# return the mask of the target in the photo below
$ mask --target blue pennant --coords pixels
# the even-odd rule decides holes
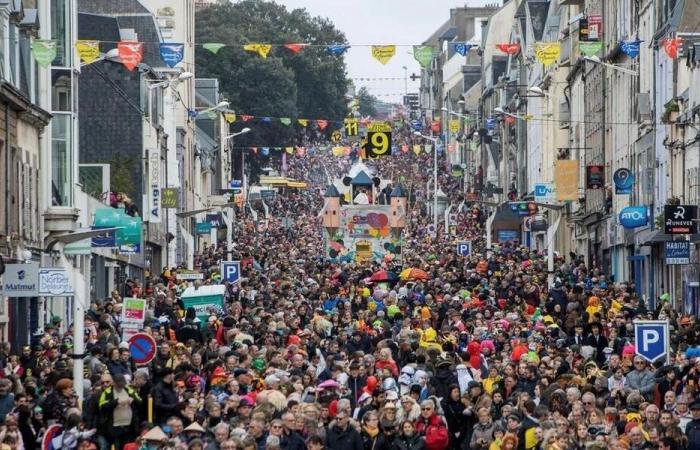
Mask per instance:
[[[473,46],[474,45],[464,42],[453,42],[452,45],[455,52],[458,53],[463,56],[466,56],[467,54]]]
[[[333,44],[327,46],[327,50],[331,55],[338,56],[342,55],[350,46],[345,44]]]
[[[621,51],[634,60],[639,54],[640,50],[640,43],[644,41],[641,40],[631,40],[627,41],[621,41],[620,45],[621,47]]]
[[[184,44],[160,43],[160,54],[161,58],[166,65],[171,68],[175,67],[184,57]]]

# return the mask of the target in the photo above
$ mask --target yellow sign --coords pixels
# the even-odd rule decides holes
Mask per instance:
[[[338,142],[341,140],[342,136],[341,132],[338,130],[334,130],[332,134],[331,135],[331,141],[334,142]]]
[[[555,62],[560,58],[560,51],[561,53],[560,43],[556,42],[549,42],[547,43],[539,42],[535,44],[535,54],[537,61],[545,65],[550,65]]]
[[[386,65],[389,61],[396,53],[396,45],[374,45],[371,47],[372,55],[373,57],[383,64]]]
[[[346,136],[350,137],[351,136],[357,136],[358,134],[358,120],[354,118],[346,118],[344,121],[344,125]]]
[[[556,191],[556,199],[561,201],[574,200],[578,200],[579,180],[579,160],[560,160],[555,162],[554,180]]]
[[[449,122],[449,129],[451,133],[458,133],[460,128],[460,121],[457,119],[450,119]]]
[[[391,144],[391,130],[389,126],[389,131],[368,131],[367,136],[366,152],[368,158],[377,158],[388,155],[390,154]]]
[[[370,124],[368,128],[368,132],[391,132],[392,130],[391,126],[388,123],[379,121],[375,121]]]
[[[162,188],[161,191],[161,206],[166,209],[171,208],[178,208],[178,195],[179,191],[178,188]]]
[[[81,61],[86,64],[90,64],[100,58],[99,41],[91,40],[77,40],[75,46]]]

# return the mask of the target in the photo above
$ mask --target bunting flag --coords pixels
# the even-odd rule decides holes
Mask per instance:
[[[346,52],[350,47],[349,45],[343,44],[332,44],[327,47],[327,52],[332,55],[335,56],[340,56]]]
[[[224,117],[226,121],[226,122],[230,124],[235,122],[236,120],[236,115],[233,113],[224,113]]]
[[[460,123],[459,119],[450,119],[448,123],[448,126],[451,133],[458,133],[460,128]]]
[[[271,122],[271,118],[269,117],[263,117],[261,120],[261,122],[268,124],[272,123]]]
[[[453,152],[455,149],[453,144],[448,144],[448,147],[447,145],[448,152]]]
[[[297,156],[302,157],[306,154],[306,148],[302,146],[296,148]]]
[[[100,58],[99,41],[93,40],[77,40],[75,46],[78,54],[81,61],[85,64],[89,64],[95,61]]]
[[[678,37],[679,38],[672,38],[663,40],[663,46],[665,51],[669,58],[676,59],[678,55],[678,49],[682,43],[682,39]]]
[[[284,47],[292,52],[292,53],[297,54],[303,49],[309,46],[309,44],[305,43],[288,43],[290,44],[285,44]]]
[[[425,153],[427,154],[431,153],[433,148],[432,144],[425,144],[424,147]]]
[[[32,43],[32,52],[35,59],[38,65],[44,68],[49,67],[55,58],[57,53],[56,42],[49,40],[34,40]]]
[[[396,45],[371,45],[371,52],[373,57],[378,60],[381,64],[386,65],[389,61],[396,53]]]
[[[508,125],[512,125],[516,123],[517,119],[515,117],[507,115],[508,116],[505,116],[504,122]]]
[[[328,121],[326,120],[316,120],[316,123],[319,129],[323,131],[327,126],[328,125]]]
[[[603,43],[600,41],[595,42],[591,42],[579,41],[579,49],[580,53],[584,55],[589,57],[594,56],[601,51],[603,47]]]
[[[118,54],[122,63],[129,71],[133,71],[141,61],[143,57],[143,43],[128,40],[118,42]]]
[[[414,146],[413,144],[413,152],[417,155],[419,155],[420,154],[422,150],[420,145],[415,144]]]
[[[281,118],[279,119],[280,123],[281,123],[286,126],[290,126],[291,124],[291,119],[289,118]]]
[[[267,58],[268,54],[272,48],[272,44],[251,43],[243,45],[243,49],[252,53],[256,53],[263,59]]]
[[[299,119],[297,120],[300,125],[304,127],[307,127],[309,123],[309,120],[307,119]]]
[[[160,54],[161,58],[166,65],[171,68],[175,67],[178,63],[182,61],[184,57],[184,44],[172,43],[160,43]]]
[[[507,44],[496,44],[496,48],[502,52],[512,56],[517,55],[520,51],[520,44],[518,43],[509,43]]]
[[[255,154],[257,154],[257,147],[251,147],[252,152]]]
[[[413,46],[413,54],[414,58],[418,61],[421,67],[426,67],[431,63],[434,56],[434,50],[432,46]]]
[[[454,51],[459,54],[463,56],[466,56],[473,46],[473,45],[466,42],[452,42],[451,45]]]
[[[270,151],[269,147],[262,147],[262,155],[264,156],[268,156]]]
[[[292,147],[286,147],[285,150],[287,154],[293,154],[294,152],[294,148]]]
[[[218,54],[219,50],[226,46],[225,44],[221,43],[205,43],[201,46],[205,49],[214,54]]]
[[[250,115],[240,115],[241,119],[243,122],[247,122],[254,118],[254,116]]]
[[[631,58],[634,59],[639,55],[641,42],[644,42],[641,40],[630,40],[626,41],[622,40],[620,44],[621,51]],[[602,43],[598,43],[601,44],[602,49]]]
[[[537,42],[534,49],[535,51],[535,56],[537,61],[546,66],[548,66],[559,60],[561,50],[559,42]]]

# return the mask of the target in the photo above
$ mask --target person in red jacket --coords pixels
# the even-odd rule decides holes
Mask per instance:
[[[391,372],[393,377],[398,377],[399,373],[397,364],[393,359],[391,349],[387,348],[383,348],[379,354],[379,358],[375,364],[375,368],[379,371],[386,369],[389,369]]]
[[[436,413],[436,406],[433,400],[428,399],[421,402],[421,415],[416,421],[416,432],[425,437],[425,450],[447,450],[449,443],[449,434],[444,420]]]

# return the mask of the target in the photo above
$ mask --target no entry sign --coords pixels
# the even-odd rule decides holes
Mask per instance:
[[[136,364],[147,364],[155,357],[157,345],[154,339],[149,335],[145,333],[138,333],[129,338],[129,349],[133,359]]]

